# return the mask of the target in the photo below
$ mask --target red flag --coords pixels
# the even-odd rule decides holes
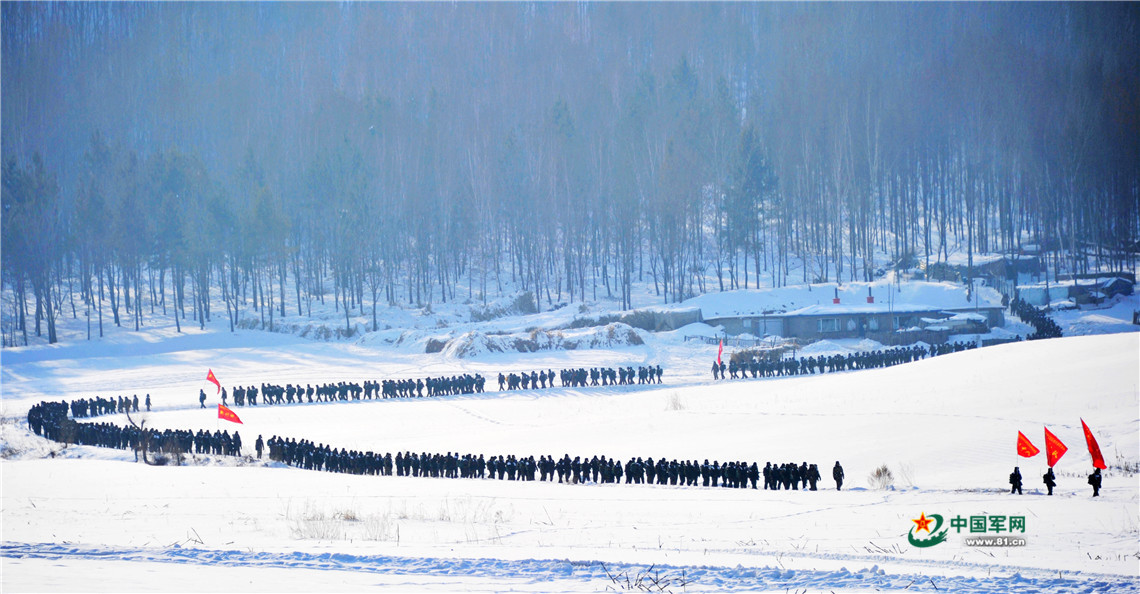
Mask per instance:
[[[1067,447],[1053,434],[1046,427],[1044,431],[1048,466],[1052,467],[1067,452]]]
[[[1098,444],[1091,431],[1082,418],[1081,421],[1090,455],[1092,458],[1094,468],[1105,469],[1107,468],[1102,455]]]
[[[1030,441],[1022,432],[1018,431],[1017,450],[1018,455],[1027,458],[1035,456],[1039,453],[1039,449],[1030,442]]]
[[[221,387],[219,382],[213,373],[211,368],[208,370],[207,381],[214,383],[217,387],[217,392],[220,393]]]
[[[218,404],[218,418],[240,424],[244,424],[242,422],[234,412],[222,404]]]
[[[718,350],[718,354],[717,361],[718,365],[721,364],[721,356],[723,352],[723,340],[720,340]]]

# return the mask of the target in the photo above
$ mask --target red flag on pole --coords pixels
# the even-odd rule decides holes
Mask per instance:
[[[1092,459],[1094,468],[1106,469],[1106,466],[1098,444],[1091,431],[1082,418],[1081,421],[1089,452]]]
[[[1020,456],[1029,458],[1038,454],[1040,450],[1030,442],[1030,441],[1022,432],[1018,431],[1017,450],[1017,454]]]
[[[240,424],[243,424],[236,414],[230,409],[222,404],[218,404],[218,418]]]
[[[721,362],[721,356],[723,352],[723,338],[719,343],[717,360],[718,366]]]
[[[220,383],[212,372],[212,368],[208,370],[207,381],[214,383],[217,387],[217,392],[220,393],[221,389]]]
[[[1046,427],[1044,431],[1048,466],[1053,467],[1067,451],[1067,447],[1053,434]]]

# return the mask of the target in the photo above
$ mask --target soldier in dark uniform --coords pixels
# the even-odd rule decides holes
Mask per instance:
[[[200,389],[200,395],[199,399],[200,403],[200,408],[206,408],[205,405],[206,395],[203,390]]]
[[[1009,482],[1011,485],[1011,494],[1015,493],[1022,494],[1022,476],[1019,470],[1019,467],[1015,467],[1014,471],[1009,476]]]
[[[714,380],[720,379],[719,378],[719,371],[720,369],[718,363],[714,361],[712,364],[712,372]]]
[[[1099,468],[1095,468],[1093,473],[1089,475],[1088,482],[1093,488],[1093,497],[1099,496],[1099,492],[1102,482],[1101,472]]]
[[[261,435],[260,434],[255,443],[255,447],[258,459],[261,459],[264,447],[264,443]]]
[[[1047,494],[1051,496],[1053,494],[1053,490],[1056,485],[1054,472],[1053,471],[1053,467],[1050,466],[1047,471],[1043,476],[1043,480],[1047,488],[1048,492]]]
[[[837,490],[841,490],[842,484],[843,483],[844,473],[843,469],[837,460],[833,469],[833,477],[836,482]]]

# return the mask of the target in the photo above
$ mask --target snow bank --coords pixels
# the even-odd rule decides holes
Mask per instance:
[[[470,331],[448,341],[441,351],[447,358],[472,358],[491,353],[525,353],[546,351],[606,348],[643,345],[645,341],[640,331],[625,324],[615,322],[601,327],[593,327],[577,330],[557,330],[551,331],[535,329],[527,333],[517,333],[493,335],[475,331]]]
[[[805,356],[812,356],[824,354],[829,355],[837,353],[849,353],[854,351],[838,344],[832,341],[824,339],[808,345],[799,350],[798,354]]]
[[[797,355],[804,356],[847,354],[884,350],[890,347],[885,347],[882,343],[869,339],[843,339],[831,340],[823,339],[810,344],[797,351]]]
[[[1065,336],[1082,336],[1103,334],[1135,332],[1140,331],[1140,327],[1119,319],[1099,314],[1086,313],[1069,322],[1064,331]]]
[[[795,286],[772,289],[739,290],[705,294],[683,302],[677,307],[700,307],[705,319],[746,315],[759,315],[784,313],[813,306],[831,306],[837,288],[841,306],[867,305],[868,288],[875,301],[874,305],[890,303],[895,309],[904,310],[908,308],[963,309],[975,307],[975,302],[967,299],[967,286],[948,282],[912,282],[897,284],[884,280],[870,283],[845,283],[841,286],[834,283]],[[977,287],[977,303],[982,306],[1001,306],[1001,294],[991,287]]]

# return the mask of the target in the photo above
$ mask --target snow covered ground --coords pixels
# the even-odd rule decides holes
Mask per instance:
[[[1140,333],[1124,332],[993,346],[884,369],[794,378],[712,382],[706,369],[717,347],[683,341],[686,331],[645,335],[645,344],[588,350],[493,353],[463,359],[373,337],[319,343],[287,334],[245,330],[231,334],[219,323],[179,334],[155,321],[142,332],[116,331],[103,340],[3,350],[2,356],[2,530],[0,590],[9,591],[336,591],[373,589],[447,591],[866,591],[870,590],[1095,592],[1140,591]],[[349,402],[235,409],[245,424],[223,426],[240,431],[248,454],[257,434],[303,438],[351,449],[529,455],[639,457],[817,463],[825,476],[822,491],[795,492],[671,486],[526,483],[501,481],[336,475],[244,460],[198,456],[190,467],[155,467],[136,463],[129,452],[54,444],[30,435],[22,417],[36,401],[150,393],[155,406],[147,426],[213,430],[220,426],[214,409],[200,410],[196,398],[210,367],[225,386],[373,380],[434,375],[645,364],[663,365],[665,385],[545,390],[486,394],[414,400]],[[1025,517],[1024,547],[982,547],[966,545],[967,529],[928,549],[910,545],[907,536],[920,514],[959,517]],[[1044,455],[1022,460],[1013,453],[1018,430],[1042,448],[1045,425],[1070,447],[1058,465],[1056,496],[1043,495]],[[1094,429],[1108,465],[1101,497],[1093,499],[1084,478],[1091,469],[1079,419]],[[544,325],[528,315],[467,327],[456,310],[437,308],[455,331],[506,331]],[[1101,322],[1119,331],[1128,301],[1114,311],[1066,313],[1065,330]],[[893,489],[872,489],[867,477],[884,464],[895,474]],[[1026,477],[1025,496],[1009,495],[1006,479],[1015,464]],[[837,459],[847,471],[845,489],[837,493],[828,471]],[[537,316],[553,323],[573,317],[569,307]],[[836,344],[835,351],[865,349],[868,345]],[[95,419],[126,424],[124,415]],[[421,337],[432,325],[417,317]]]

